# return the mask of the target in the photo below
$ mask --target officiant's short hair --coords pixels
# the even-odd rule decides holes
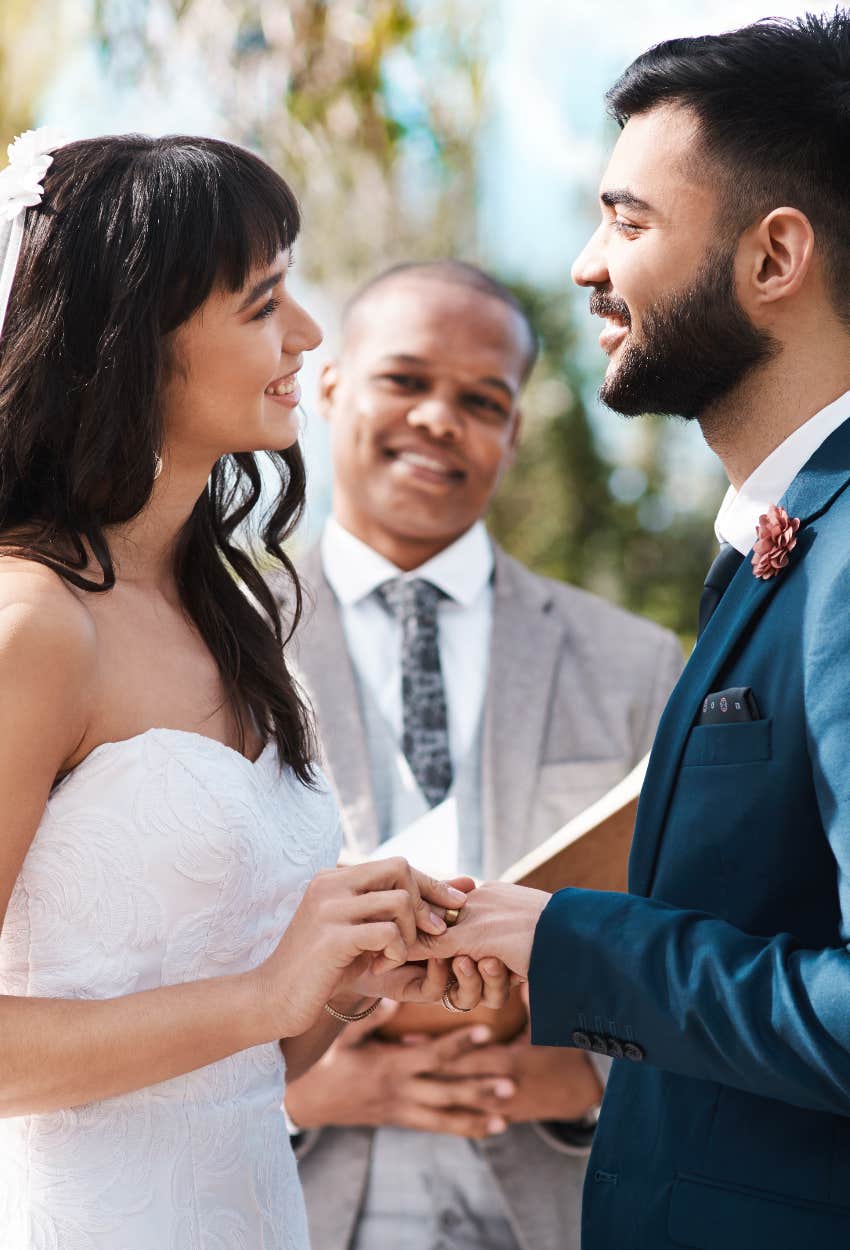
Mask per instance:
[[[517,313],[526,331],[527,345],[523,368],[523,382],[530,375],[539,354],[539,339],[529,313],[519,296],[508,286],[475,264],[462,260],[449,258],[429,261],[414,261],[400,263],[387,268],[361,285],[343,306],[342,321],[343,335],[354,311],[376,290],[402,277],[420,277],[470,289],[497,300]]]
[[[680,106],[692,111],[698,124],[698,140],[688,161],[696,179],[708,178],[719,191],[720,227],[735,238],[756,221],[779,206],[796,207],[810,218],[823,259],[825,276],[836,312],[850,327],[850,160],[850,10],[838,8],[832,15],[807,15],[792,19],[768,18],[726,34],[668,40],[653,47],[636,59],[607,93],[608,108],[622,128],[631,117],[664,106]]]

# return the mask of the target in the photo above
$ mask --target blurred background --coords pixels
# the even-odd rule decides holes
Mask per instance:
[[[299,295],[326,328],[326,341],[304,372],[305,439],[312,486],[303,542],[318,530],[330,504],[328,447],[321,421],[313,414],[317,369],[334,349],[340,304],[359,282],[394,261],[454,255],[477,261],[509,283],[526,303],[543,339],[543,355],[527,392],[525,434],[517,465],[504,483],[490,518],[491,528],[508,549],[537,571],[585,585],[692,638],[699,590],[714,547],[712,520],[726,484],[697,427],[661,419],[625,420],[600,407],[595,396],[604,366],[586,297],[569,283],[570,262],[596,223],[595,189],[617,129],[604,115],[603,91],[636,54],[662,38],[730,29],[769,14],[794,16],[806,6],[763,0],[608,0],[604,6],[580,0],[131,0],[0,0],[0,142],[38,123],[60,125],[73,138],[109,132],[196,133],[221,136],[253,147],[282,172],[301,197],[305,226],[295,260]]]

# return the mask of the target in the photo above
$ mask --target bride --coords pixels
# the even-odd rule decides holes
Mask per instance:
[[[220,141],[191,138],[104,138],[63,145],[32,131],[10,148],[11,165],[0,177],[0,221],[8,238],[0,290],[0,1118],[0,1240],[5,1250],[301,1250],[309,1243],[296,1171],[281,1110],[285,1068],[295,1077],[320,1055],[345,1020],[363,1017],[381,994],[413,1001],[439,1001],[450,971],[445,962],[405,963],[417,935],[444,931],[443,908],[463,906],[465,893],[416,873],[401,859],[335,871],[340,836],[334,802],[316,766],[308,716],[284,664],[281,622],[265,582],[234,541],[234,531],[261,500],[257,452],[267,452],[281,486],[261,531],[269,560],[287,571],[299,609],[298,580],[280,545],[301,515],[305,479],[297,438],[298,369],[321,332],[291,295],[287,277],[300,216],[288,186],[255,156]],[[488,984],[456,967],[455,1006],[504,999],[508,978]]]

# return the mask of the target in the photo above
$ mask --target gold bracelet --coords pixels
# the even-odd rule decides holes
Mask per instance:
[[[365,1019],[374,1013],[379,1006],[382,1000],[378,998],[368,1008],[361,1012],[349,1015],[338,1011],[328,1003],[325,1003],[324,1010],[330,1015],[337,1020],[344,1023],[353,1023]]]

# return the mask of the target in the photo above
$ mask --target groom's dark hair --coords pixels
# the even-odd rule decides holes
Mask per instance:
[[[638,56],[606,95],[609,109],[622,128],[631,117],[668,104],[690,109],[697,119],[700,142],[693,155],[696,177],[710,177],[719,190],[721,227],[735,237],[760,218],[779,206],[795,207],[806,214],[814,228],[832,300],[839,315],[850,327],[850,11],[838,8],[832,16],[808,14],[796,19],[769,18],[727,34],[669,40]]]

